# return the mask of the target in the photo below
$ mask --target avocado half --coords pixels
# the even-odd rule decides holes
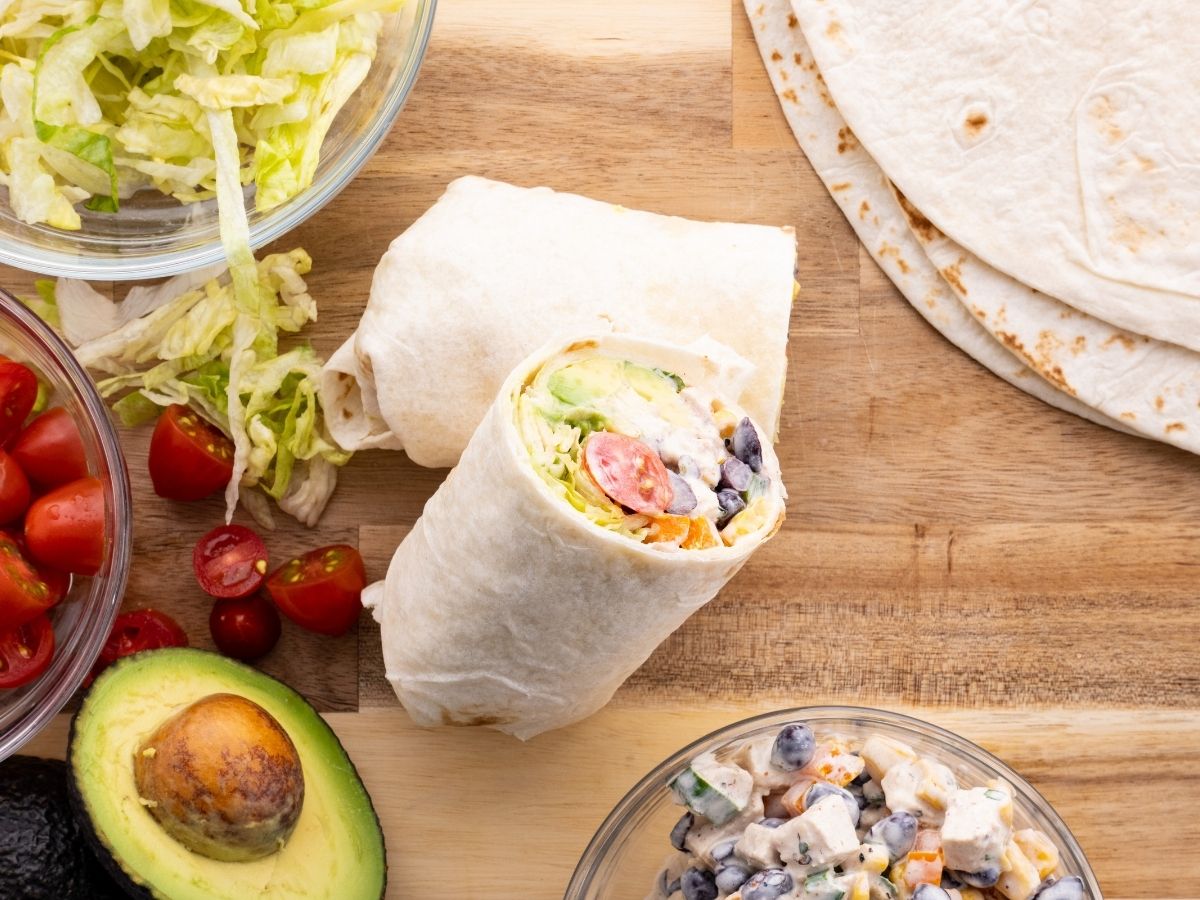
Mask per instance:
[[[130,897],[166,900],[241,900],[245,898],[327,898],[339,900],[380,900],[386,889],[386,851],[379,821],[366,790],[340,742],[318,713],[294,689],[250,667],[212,652],[183,648],[145,651],[118,661],[97,678],[72,721],[67,756],[72,809],[101,861]],[[171,836],[150,813],[139,793],[134,772],[134,753],[163,722],[192,703],[216,694],[241,696],[265,709],[292,739],[304,771],[304,802],[294,829],[279,851],[252,861],[224,861],[195,853]]]

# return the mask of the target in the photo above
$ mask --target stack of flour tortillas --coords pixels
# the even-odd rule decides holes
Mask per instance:
[[[755,37],[786,117],[803,151],[869,251],[913,306],[946,337],[989,369],[1044,401],[1102,424],[1200,452],[1200,132],[1193,117],[1200,80],[1200,4],[1127,4],[1086,0],[978,0],[971,4],[921,0],[745,0]]]

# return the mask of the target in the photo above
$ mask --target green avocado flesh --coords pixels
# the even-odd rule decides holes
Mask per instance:
[[[123,876],[132,895],[181,900],[242,900],[246,898],[325,898],[378,900],[384,893],[387,872],[383,836],[370,798],[338,739],[317,712],[293,689],[250,667],[207,651],[178,648],[143,652],[119,661],[98,677],[73,721],[68,756],[76,811],[90,823],[98,850],[115,873]],[[145,738],[175,713],[202,698],[217,693],[234,694],[255,702],[273,716],[294,744],[303,768],[304,802],[294,831],[281,850],[258,860],[236,862],[221,861],[193,853],[164,830],[139,799],[132,757]]]

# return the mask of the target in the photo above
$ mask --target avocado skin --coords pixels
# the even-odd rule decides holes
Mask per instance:
[[[15,755],[0,764],[0,897],[13,900],[115,900],[123,896],[104,871],[83,840],[68,800],[68,778],[66,765],[62,761]]]
[[[96,832],[79,791],[76,779],[78,774],[72,764],[68,769],[66,780],[70,808],[80,833],[93,858],[99,863],[102,869],[117,889],[114,893],[114,897],[126,897],[138,900],[154,900],[153,895],[145,888],[133,882],[116,861]],[[68,740],[67,759],[71,760],[71,749],[74,743],[76,722],[79,713],[78,708],[71,720]]]
[[[88,893],[79,895],[80,900],[121,900],[126,897],[135,900],[155,900],[155,895],[146,887],[135,882],[114,857],[95,828],[82,797],[77,780],[79,774],[73,763],[77,722],[85,707],[90,688],[82,696],[81,701],[71,720],[67,748],[68,770],[66,780],[70,807],[81,834],[92,852],[88,854],[93,866],[99,862],[109,881],[120,889],[108,894]],[[258,677],[279,681],[257,669],[210,651],[191,648],[186,648],[186,653],[198,655],[203,654],[221,658],[226,664],[245,669]],[[146,650],[117,660],[109,669],[125,665],[146,654],[169,652],[162,650]],[[333,739],[343,752],[344,762],[361,783],[358,770],[334,734]],[[382,840],[384,835],[377,811],[368,796],[368,806],[376,828]],[[387,889],[387,870],[385,866],[378,900],[384,900]],[[54,896],[52,900],[76,900],[69,896]],[[0,891],[0,900],[8,900],[8,895]],[[24,895],[17,895],[12,900],[25,900]]]

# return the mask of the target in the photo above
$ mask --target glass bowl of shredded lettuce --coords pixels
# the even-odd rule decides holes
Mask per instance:
[[[86,279],[121,280],[161,277],[224,261],[230,248],[265,245],[300,224],[344,188],[385,138],[415,82],[431,30],[436,0],[12,0],[0,16],[0,261],[29,270]],[[235,209],[239,193],[245,212]]]

